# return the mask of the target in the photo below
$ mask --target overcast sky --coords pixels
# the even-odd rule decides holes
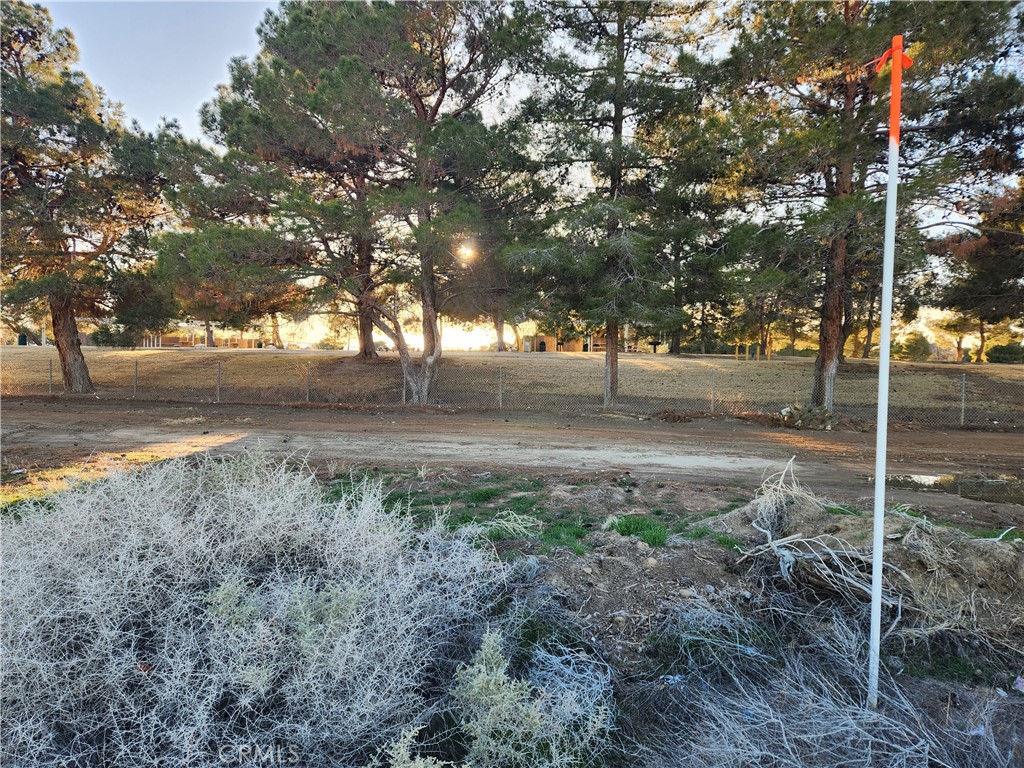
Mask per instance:
[[[145,129],[154,130],[162,117],[177,118],[186,136],[200,138],[198,109],[215,95],[216,86],[227,81],[229,60],[236,55],[251,56],[259,50],[256,29],[266,10],[277,6],[277,2],[188,2],[184,0],[157,2],[134,0],[123,2],[94,2],[87,0],[41,3],[51,11],[56,27],[70,27],[80,52],[79,68],[114,101],[123,102],[128,119],[137,119]]]

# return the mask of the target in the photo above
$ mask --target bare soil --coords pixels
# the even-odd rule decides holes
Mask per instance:
[[[228,454],[260,444],[272,454],[296,454],[353,465],[404,467],[419,465],[513,469],[552,478],[568,471],[612,470],[679,484],[679,493],[689,495],[710,484],[754,490],[764,478],[795,457],[795,472],[801,483],[819,495],[863,509],[871,504],[875,434],[855,431],[807,432],[762,426],[732,418],[699,418],[683,423],[614,415],[561,418],[535,413],[451,413],[418,409],[348,410],[217,405],[190,406],[161,403],[119,403],[89,398],[6,398],[3,402],[1,439],[5,482],[26,483],[35,472],[136,454],[158,458],[208,450]],[[951,473],[1024,472],[1024,437],[1018,433],[894,430],[889,434],[889,474],[940,475]],[[983,502],[948,494],[892,488],[887,503],[902,503],[959,524],[995,528],[1024,523],[1024,506]]]

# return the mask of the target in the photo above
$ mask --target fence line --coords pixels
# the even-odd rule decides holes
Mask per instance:
[[[410,403],[409,382],[396,361],[361,366],[341,359],[297,360],[284,356],[261,358],[258,367],[240,359],[178,361],[169,368],[164,361],[96,358],[88,362],[99,398],[258,405],[333,404],[348,406],[397,407]],[[612,410],[646,417],[661,413],[729,415],[748,414],[776,415],[786,406],[805,402],[811,387],[809,369],[772,368],[773,363],[750,363],[720,371],[714,361],[695,360],[692,368],[650,373],[658,359],[648,356],[620,369],[620,394]],[[567,373],[557,374],[558,365],[538,369],[522,364],[458,362],[440,367],[429,405],[453,408],[583,414],[603,412],[603,367],[597,359],[567,362]],[[1024,427],[1024,374],[1024,370],[1013,369],[1008,377],[989,375],[983,370],[936,369],[893,370],[890,398],[890,419],[895,422],[910,422],[932,427]],[[853,366],[836,380],[835,415],[866,421],[874,420],[877,393],[874,368]],[[54,358],[26,360],[0,370],[0,390],[5,396],[56,394],[61,391],[60,381],[54,382]]]

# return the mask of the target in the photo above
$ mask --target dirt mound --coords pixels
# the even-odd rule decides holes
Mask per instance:
[[[645,656],[650,638],[670,608],[689,600],[750,599],[751,593],[745,590],[735,566],[739,554],[715,542],[681,540],[654,549],[644,542],[610,531],[592,534],[587,540],[594,548],[584,556],[574,556],[567,552],[558,552],[543,576],[561,594],[564,606],[574,612],[590,637],[605,653],[628,664]]]

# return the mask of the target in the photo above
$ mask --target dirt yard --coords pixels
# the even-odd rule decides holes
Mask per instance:
[[[7,499],[58,484],[67,473],[90,474],[109,461],[141,462],[206,450],[228,454],[259,445],[274,454],[297,454],[339,466],[402,468],[422,466],[512,471],[552,479],[570,472],[628,472],[637,477],[673,484],[680,495],[710,486],[729,486],[750,495],[765,475],[779,470],[793,457],[798,480],[819,495],[862,509],[870,507],[875,434],[855,431],[810,432],[762,426],[726,417],[695,419],[684,424],[610,414],[557,419],[543,414],[453,413],[413,409],[350,410],[114,402],[83,398],[7,398],[2,412],[3,477]],[[1019,473],[1024,469],[1024,435],[956,430],[945,432],[894,429],[890,434],[889,473],[899,475],[923,475]],[[908,488],[891,488],[888,499],[964,525],[992,528],[1024,524],[1024,507]]]

